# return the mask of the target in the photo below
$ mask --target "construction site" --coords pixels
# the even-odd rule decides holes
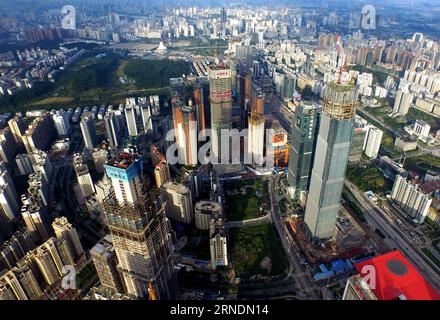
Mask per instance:
[[[175,293],[172,287],[175,276],[172,265],[172,254],[173,250],[169,223],[165,216],[164,206],[161,202],[157,189],[150,189],[146,194],[142,194],[135,203],[122,202],[118,202],[113,191],[104,201],[104,207],[113,243],[120,263],[119,268],[122,274],[129,293],[134,296],[146,296],[150,299],[161,298],[172,298]]]
[[[345,208],[341,206],[341,210],[336,223],[335,233],[331,240],[324,242],[317,246],[311,242],[305,231],[304,223],[301,218],[287,217],[285,221],[287,228],[306,259],[310,263],[314,265],[321,263],[329,263],[333,260],[338,259],[349,259],[355,257],[359,257],[371,255],[374,253],[383,253],[389,250],[379,237],[372,237],[370,231],[367,227],[355,220]]]

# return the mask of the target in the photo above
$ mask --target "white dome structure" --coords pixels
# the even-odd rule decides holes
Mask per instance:
[[[164,45],[162,41],[159,44],[158,49],[157,47],[156,52],[161,53],[165,52],[167,49],[165,45]]]

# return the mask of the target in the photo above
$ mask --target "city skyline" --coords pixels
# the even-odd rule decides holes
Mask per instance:
[[[148,313],[151,300],[172,301],[164,308],[168,315],[210,316],[214,311],[207,301],[196,308],[194,300],[228,300],[217,304],[221,314],[242,314],[275,315],[272,300],[318,301],[367,300],[440,300],[440,33],[440,1],[258,1],[145,1],[123,0],[62,2],[61,1],[2,1],[0,19],[0,300],[134,300],[145,305]]]

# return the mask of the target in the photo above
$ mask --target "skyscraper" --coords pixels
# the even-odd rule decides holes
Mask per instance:
[[[54,220],[52,224],[52,228],[54,229],[55,234],[57,238],[62,238],[66,240],[68,244],[75,256],[75,257],[79,257],[84,251],[75,228],[68,221],[66,217],[59,217]]]
[[[214,271],[218,266],[228,266],[228,256],[227,245],[226,230],[223,219],[219,218],[214,218],[210,220],[209,230],[210,234],[210,247],[211,263],[211,267]]]
[[[205,116],[205,100],[203,87],[201,83],[197,82],[195,85],[194,90],[194,105],[196,110],[198,131],[202,131],[202,130],[206,129]]]
[[[37,240],[44,240],[48,238],[48,234],[46,225],[45,212],[44,208],[39,203],[39,201],[32,196],[26,197],[27,196],[22,196],[23,205],[21,209],[21,213],[26,226],[34,239]]]
[[[25,153],[23,154],[19,154],[17,155],[15,160],[18,168],[21,175],[27,175],[33,172],[32,156],[29,154]]]
[[[183,99],[185,94],[185,86],[183,78],[179,77],[181,78],[170,78],[169,81],[171,96],[177,97],[179,99]]]
[[[14,136],[11,131],[9,127],[6,127],[1,130],[0,131],[0,158],[2,162],[8,163],[13,161],[17,152],[18,148],[17,147],[17,143],[14,138]]]
[[[204,230],[209,230],[211,218],[217,219],[222,217],[222,207],[220,203],[211,201],[200,201],[195,204],[194,208],[195,212],[195,224],[197,229]]]
[[[153,128],[152,120],[151,109],[149,105],[147,104],[141,106],[141,114],[143,129],[145,134],[151,132],[152,132]]]
[[[309,101],[303,101],[296,109],[294,122],[291,131],[291,143],[287,176],[290,193],[293,199],[300,201],[309,189],[311,173],[314,161],[316,144],[319,127],[320,113],[321,111],[319,106]]]
[[[136,298],[165,299],[171,299],[176,295],[174,267],[172,256],[173,251],[170,222],[165,215],[164,205],[160,196],[158,189],[154,188],[147,190],[142,172],[142,162],[138,155],[134,153],[121,152],[115,157],[109,160],[105,166],[107,175],[111,178],[113,189],[104,201],[104,211],[107,217],[108,225],[119,262],[119,266],[128,294]]]
[[[19,208],[16,197],[11,191],[11,186],[7,183],[5,184],[0,185],[0,205],[4,213],[9,220],[14,220],[18,213]]]
[[[61,110],[59,110],[54,114],[52,116],[53,121],[58,134],[58,136],[66,136],[68,135],[70,130],[70,126],[67,114],[62,108]]]
[[[116,292],[123,293],[124,289],[121,277],[118,269],[117,268],[118,262],[115,249],[111,241],[110,235],[108,235],[102,239],[90,250],[90,254],[93,261],[99,277],[101,285],[102,286]]]
[[[28,253],[32,258],[35,262],[39,269],[44,279],[47,284],[52,285],[59,280],[60,276],[58,272],[56,264],[53,259],[48,249],[42,245],[36,249]],[[60,259],[59,256],[56,258]]]
[[[22,140],[27,152],[30,153],[34,151],[41,150],[46,151],[50,149],[53,140],[57,134],[52,118],[46,111],[39,117],[34,119],[28,127],[25,132],[22,136]]]
[[[83,137],[85,146],[85,148],[88,148],[93,149],[97,142],[96,131],[93,117],[91,112],[85,112],[81,117],[80,127],[82,132]]]
[[[188,106],[183,106],[180,100],[173,99],[173,119],[179,158],[181,162],[187,165],[196,165],[198,161],[197,155],[197,124],[196,113],[192,104],[192,100],[190,100]]]
[[[83,157],[79,154],[75,154],[73,164],[79,186],[83,197],[85,198],[93,195],[95,192],[93,181],[90,174],[87,164],[85,163]]]
[[[43,151],[39,150],[38,150],[31,153],[31,157],[33,169],[34,172],[41,172],[42,176],[47,184],[48,183],[49,183],[51,179],[53,170],[50,160],[47,153]]]
[[[264,115],[265,111],[265,97],[263,92],[261,88],[252,83],[251,98],[251,112],[258,113]]]
[[[29,250],[33,249],[33,241],[31,235],[26,227],[24,227],[17,231],[6,241],[0,246],[0,269],[11,269],[16,266],[18,261],[24,257]]]
[[[409,92],[405,92],[401,90],[397,91],[393,110],[393,114],[400,116],[403,116],[407,114],[411,105],[413,101],[413,94]]]
[[[254,60],[252,65],[253,73],[253,78],[255,79],[259,79],[261,75],[261,67],[259,61],[255,60]]]
[[[166,160],[163,160],[155,166],[154,173],[157,187],[160,188],[162,184],[166,182],[171,180],[169,168],[169,166]]]
[[[367,133],[364,142],[363,150],[365,151],[365,155],[369,157],[374,159],[377,158],[383,134],[383,131],[374,126],[370,126],[367,130]]]
[[[282,88],[283,89],[282,94],[282,98],[285,99],[291,99],[293,96],[294,91],[295,93],[297,79],[295,75],[293,75],[289,74],[284,76]]]
[[[21,115],[15,115],[13,118],[8,121],[8,126],[10,127],[11,131],[12,132],[17,143],[22,143],[22,137],[25,133],[26,129],[26,126],[24,121]]]
[[[154,172],[156,184],[158,188],[160,188],[162,184],[166,182],[171,180],[170,172],[168,163],[166,157],[161,153],[156,145],[151,145],[150,150],[150,155],[154,168]]]
[[[355,87],[338,83],[331,83],[327,88],[323,103],[323,110],[321,116],[320,125],[316,148],[309,193],[307,200],[304,222],[305,222],[306,231],[311,238],[315,240],[325,240],[330,239],[333,235],[340,204],[341,195],[344,183],[346,167],[353,130],[354,117],[358,98],[358,93]]]
[[[251,79],[251,75],[248,71],[243,68],[239,69],[238,84],[238,92],[240,100],[240,124],[242,129],[247,128],[248,126],[248,121],[250,109],[250,101]]]
[[[17,199],[17,192],[13,181],[4,163],[0,161],[0,205],[3,210],[4,214],[11,220],[15,218],[19,211],[19,207]]]
[[[209,72],[210,85],[211,115],[212,143],[212,152],[218,159],[222,158],[221,150],[223,149],[221,143],[226,144],[226,141],[221,141],[221,130],[224,129],[229,130],[232,128],[231,121],[232,95],[231,97],[231,69],[223,65],[212,66]],[[230,158],[226,158],[227,162]]]
[[[43,293],[32,271],[29,267],[24,267],[20,268],[14,267],[0,277],[0,300],[37,300]]]
[[[265,118],[263,114],[251,112],[249,122],[248,147],[249,162],[256,165],[263,165],[264,157],[264,145],[265,129],[264,131]]]
[[[225,8],[223,7],[222,6],[221,15],[221,20],[220,18],[221,24],[221,31],[223,35],[225,31],[225,26],[227,22],[227,13]]]
[[[113,111],[109,111],[104,117],[104,121],[106,136],[109,141],[110,147],[115,148],[117,148],[119,144],[119,132],[117,129],[117,120]]]
[[[44,178],[42,173],[40,172],[36,172],[29,175],[28,184],[29,186],[27,190],[30,198],[35,199],[32,201],[35,201],[40,204],[44,206],[48,206],[49,196],[49,186]]]
[[[164,182],[161,187],[161,194],[162,198],[166,203],[165,211],[167,216],[172,220],[177,222],[189,224],[193,219],[194,216],[192,200],[190,191],[187,187],[182,184],[173,182]]]
[[[406,178],[401,175],[397,175],[391,192],[391,198],[408,217],[413,220],[413,222],[420,224],[423,223],[428,213],[432,200],[431,196],[420,188],[417,183],[413,182]]]
[[[361,161],[363,154],[363,150],[365,139],[367,134],[368,128],[356,127],[355,127],[353,131],[353,135],[352,140],[350,145],[350,149],[348,158],[348,162],[351,163],[357,163]]]
[[[125,114],[128,131],[129,136],[138,136],[137,122],[136,115],[136,111],[134,107],[132,106],[126,106],[125,110]]]

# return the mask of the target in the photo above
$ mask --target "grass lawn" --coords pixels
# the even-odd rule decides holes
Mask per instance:
[[[385,102],[385,104],[379,107],[366,107],[365,110],[371,114],[375,116],[380,118],[388,116],[392,111],[392,107],[389,106],[387,102]]]
[[[406,118],[404,117],[399,117],[391,118],[393,117],[384,116],[383,118],[383,122],[393,129],[393,131],[398,131],[398,130],[403,128],[406,123]]]
[[[381,144],[382,143],[385,146],[392,149],[393,147],[394,149],[394,142],[395,144],[394,138],[387,132],[389,131],[384,131],[384,132]]]
[[[365,168],[357,166],[348,166],[346,175],[349,180],[353,183],[361,190],[365,192],[370,190],[379,195],[392,189],[392,183],[384,177],[376,166],[369,166]]]
[[[36,106],[45,105],[53,105],[68,104],[75,100],[73,99],[75,98],[68,96],[57,96],[59,97],[53,96],[55,97],[49,97],[38,100],[32,103],[32,105]]]
[[[405,169],[410,170],[418,171],[423,173],[424,172],[429,168],[433,170],[440,170],[440,158],[430,155],[422,155],[422,156],[407,158],[404,165]]]
[[[170,77],[176,77],[189,72],[188,62],[178,61],[128,59],[117,54],[106,52],[106,56],[97,57],[97,53],[102,53],[106,51],[90,50],[80,59],[61,72],[53,84],[48,81],[36,82],[32,89],[20,90],[16,95],[9,97],[0,97],[0,108],[2,112],[11,111],[16,112],[39,108],[46,108],[80,106],[88,106],[96,104],[116,104],[124,102],[126,97],[134,97],[155,94],[164,95],[169,93],[168,82]],[[128,85],[122,85],[118,78],[125,75],[136,80],[136,84]]]
[[[397,117],[393,118],[389,116],[393,109],[389,106],[387,102],[386,103],[386,104],[380,107],[372,108],[366,108],[366,111],[382,120],[385,124],[392,128],[395,131],[402,129],[405,124],[407,120],[405,117]]]
[[[114,73],[117,78],[125,76],[124,69],[126,65],[127,65],[129,61],[127,60],[121,60],[119,65],[115,72]]]
[[[260,210],[260,207],[264,207],[269,198],[267,192],[267,183],[263,184],[260,180],[250,180],[242,182],[227,183],[225,189],[230,191],[234,190],[238,190],[243,187],[245,187],[246,194],[239,193],[231,195],[226,194],[227,218],[231,221],[247,220],[263,216],[264,212]],[[256,196],[258,190],[260,197]]]
[[[132,89],[125,91],[113,94],[112,98],[113,97],[116,98],[121,96],[126,97],[134,95],[147,95],[156,94],[160,95],[163,94],[167,94],[169,91],[169,87],[163,87],[159,88],[141,89]]]
[[[236,274],[237,277],[242,277],[247,278],[256,275],[272,276],[282,274],[287,268],[287,264],[281,244],[277,236],[274,226],[270,224],[263,224],[259,225],[229,230],[229,237],[232,249],[231,253]],[[262,265],[263,260],[268,261],[264,269]]]

